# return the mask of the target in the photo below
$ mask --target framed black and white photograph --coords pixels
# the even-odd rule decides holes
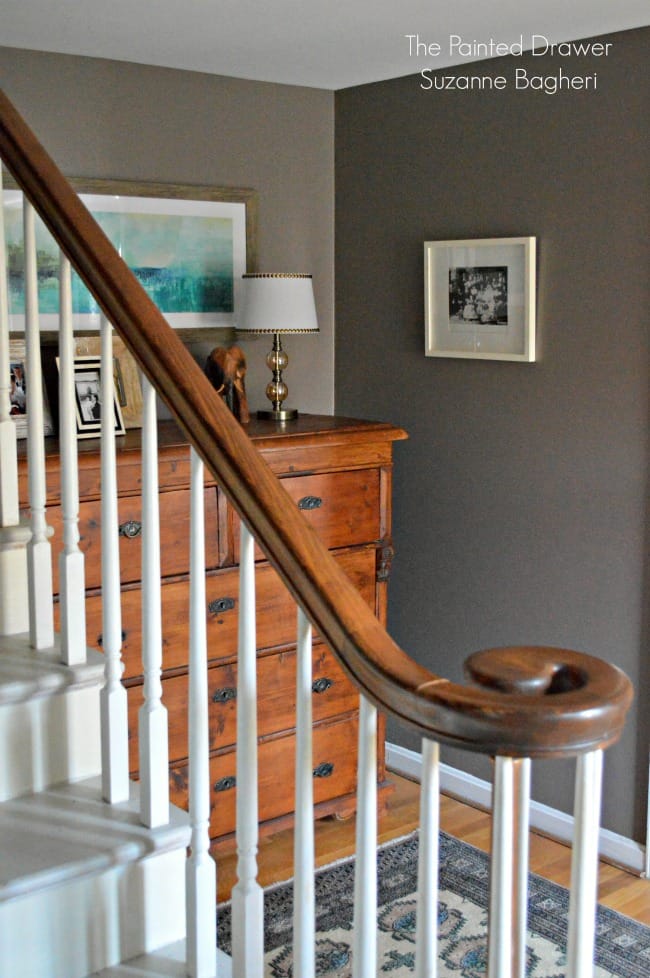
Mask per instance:
[[[15,423],[17,438],[22,439],[27,438],[29,401],[28,394],[28,370],[26,364],[25,341],[11,339],[9,345],[10,367],[10,385],[9,389],[10,405],[10,414]],[[52,435],[54,430],[45,384],[42,388],[43,404],[43,427],[45,436]]]
[[[430,356],[534,362],[535,358],[535,271],[536,239],[531,237],[424,242],[425,299],[425,355]]]
[[[77,424],[77,438],[99,437],[103,410],[111,410],[114,417],[115,434],[124,434],[125,430],[119,403],[112,376],[106,390],[102,381],[100,357],[82,356],[74,359],[74,381]]]

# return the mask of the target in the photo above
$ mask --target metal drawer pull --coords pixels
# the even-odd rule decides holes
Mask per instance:
[[[325,692],[333,686],[333,681],[327,677],[323,677],[318,679],[314,681],[312,685],[312,689],[313,693],[320,694]]]
[[[217,792],[227,791],[236,787],[236,776],[226,776],[217,781],[214,786],[214,790]]]
[[[235,599],[230,597],[222,597],[224,598],[219,598],[212,601],[208,604],[208,611],[212,614],[217,615],[233,609],[235,608]]]
[[[334,768],[334,764],[328,762],[324,762],[319,765],[313,770],[313,777],[318,778],[326,778],[331,776],[333,772]]]
[[[142,523],[134,520],[129,520],[119,526],[119,536],[129,539],[133,539],[138,537],[142,530]]]
[[[309,496],[302,497],[298,502],[298,509],[308,511],[317,509],[321,507],[323,501],[321,497],[313,496],[307,495]]]
[[[212,701],[216,703],[224,703],[237,698],[237,691],[235,687],[225,687],[215,691],[212,697]]]

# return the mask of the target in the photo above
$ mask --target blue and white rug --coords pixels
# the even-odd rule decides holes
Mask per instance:
[[[439,936],[439,978],[485,978],[487,971],[487,911],[489,887],[489,859],[484,853],[441,832],[438,932]],[[415,834],[379,849],[378,856],[378,977],[407,978],[414,971],[418,838]],[[351,978],[354,859],[318,871],[316,878],[317,975],[321,978]],[[568,890],[531,874],[529,888],[527,959],[527,978],[565,978],[568,905]],[[650,928],[600,906],[597,915],[597,937],[595,978],[648,978],[650,974]],[[290,882],[265,890],[265,978],[301,978],[292,971],[292,928],[293,888]],[[219,947],[230,951],[230,909],[228,903],[218,908]]]

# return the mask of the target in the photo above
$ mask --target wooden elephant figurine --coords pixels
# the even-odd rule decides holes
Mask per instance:
[[[217,392],[221,394],[230,410],[240,423],[245,424],[249,422],[250,416],[245,388],[246,360],[244,353],[239,346],[233,345],[227,348],[219,346],[212,350],[208,357],[205,368],[205,372]]]

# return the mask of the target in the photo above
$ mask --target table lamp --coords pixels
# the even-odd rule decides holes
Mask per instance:
[[[272,379],[266,387],[266,394],[272,405],[270,410],[258,411],[258,417],[282,422],[294,419],[298,416],[298,410],[282,408],[289,391],[281,376],[288,364],[288,357],[281,345],[281,334],[315,332],[318,328],[311,275],[288,273],[245,273],[243,277],[243,298],[241,314],[236,327],[238,331],[274,334],[273,347],[265,359],[272,373]]]

